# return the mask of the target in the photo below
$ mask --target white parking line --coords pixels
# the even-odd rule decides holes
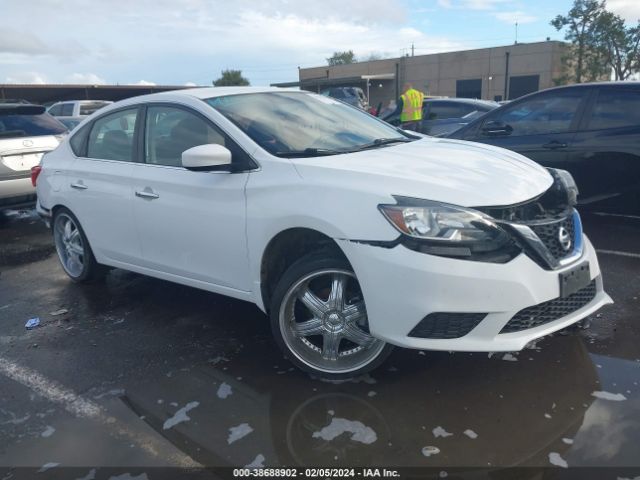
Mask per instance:
[[[611,250],[607,250],[597,249],[596,251],[599,253],[604,254],[621,256],[633,258],[640,258],[640,254],[637,253],[625,252]]]
[[[165,457],[166,446],[161,445],[159,441],[151,436],[132,431],[126,424],[107,414],[101,406],[78,395],[54,381],[50,380],[33,370],[0,357],[0,373],[32,390],[48,400],[62,406],[70,413],[77,417],[88,419],[98,422],[118,436],[127,437],[128,442],[132,442],[149,454],[155,457],[165,458],[178,466],[187,467],[196,467],[201,466],[188,456],[181,453],[175,453]]]

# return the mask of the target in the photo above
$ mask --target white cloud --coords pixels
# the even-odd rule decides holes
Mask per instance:
[[[640,2],[637,0],[607,0],[607,9],[616,13],[621,16],[627,21],[632,23],[636,23],[640,18]]]
[[[533,23],[539,19],[534,16],[521,11],[514,11],[512,12],[503,12],[495,13],[494,16],[499,20],[512,25],[516,23],[521,24]]]
[[[152,82],[142,79],[135,83],[135,85],[152,86],[158,85],[154,82]]]
[[[108,83],[104,79],[93,73],[73,73],[65,78],[65,83],[78,84],[84,84],[100,85]]]
[[[17,72],[10,75],[5,78],[5,83],[16,84],[44,84],[49,83],[44,75],[38,72],[26,71],[28,72]]]
[[[506,3],[511,3],[512,0],[442,0],[438,0],[438,6],[449,9],[482,10],[492,10]]]
[[[184,83],[184,86],[191,87],[196,87],[197,85],[196,83],[192,82],[189,81],[189,82]]]

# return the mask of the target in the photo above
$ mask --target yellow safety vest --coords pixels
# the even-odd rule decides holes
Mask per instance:
[[[422,109],[424,98],[424,93],[414,89],[408,89],[401,97],[403,104],[403,109],[401,113],[401,122],[405,122],[418,121],[422,120]]]

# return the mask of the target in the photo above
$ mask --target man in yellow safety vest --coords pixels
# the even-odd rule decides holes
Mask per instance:
[[[425,94],[413,88],[412,83],[406,83],[404,86],[404,92],[401,96],[399,102],[398,109],[401,109],[400,119],[402,128],[406,130],[410,130],[419,132],[421,130],[423,103]]]

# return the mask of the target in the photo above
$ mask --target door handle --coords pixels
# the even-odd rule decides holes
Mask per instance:
[[[159,195],[150,190],[143,190],[141,191],[136,191],[135,194],[138,197],[148,199],[155,199],[159,198]]]
[[[552,141],[541,146],[544,148],[553,150],[558,149],[567,148],[567,144],[566,143],[562,143],[558,141]]]
[[[80,190],[84,190],[88,188],[86,185],[81,182],[78,182],[70,184],[70,187],[76,189]]]

